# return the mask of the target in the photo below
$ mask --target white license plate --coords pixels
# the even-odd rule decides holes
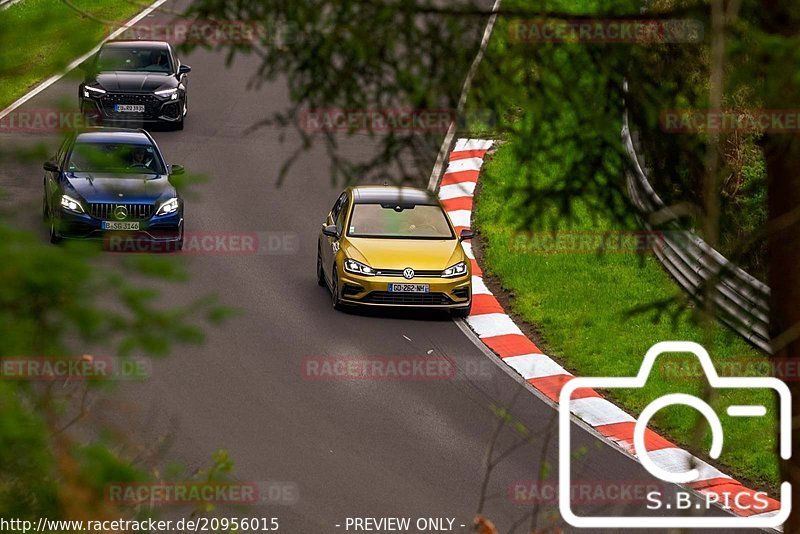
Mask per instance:
[[[145,105],[130,105],[114,104],[114,112],[124,112],[145,113]]]
[[[419,293],[429,293],[429,284],[415,284],[393,283],[389,283],[388,288],[389,292],[396,292]]]
[[[103,221],[103,230],[108,230],[138,231],[140,228],[140,222],[130,222],[108,221]]]

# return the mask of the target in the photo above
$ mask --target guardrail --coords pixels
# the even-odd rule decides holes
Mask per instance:
[[[0,0],[0,11],[4,10],[10,7],[14,4],[20,1],[21,0]]]
[[[692,232],[681,228],[677,220],[673,219],[658,230],[662,238],[654,242],[653,249],[657,258],[683,289],[698,301],[702,301],[709,283],[713,286],[711,294],[718,311],[718,318],[759,349],[771,354],[769,330],[769,310],[770,288],[734,264]],[[648,178],[644,158],[638,154],[640,147],[637,139],[630,131],[627,110],[623,117],[622,142],[632,164],[630,170],[626,172],[628,194],[632,202],[640,212],[640,218],[647,230],[653,230],[649,216],[667,207],[653,188]]]

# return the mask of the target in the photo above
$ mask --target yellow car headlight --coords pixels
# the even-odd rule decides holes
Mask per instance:
[[[442,273],[442,277],[446,278],[462,276],[466,274],[468,270],[466,262],[460,262],[445,269]]]
[[[354,274],[369,276],[375,276],[375,270],[368,266],[362,263],[349,258],[344,260],[344,267],[345,271]]]

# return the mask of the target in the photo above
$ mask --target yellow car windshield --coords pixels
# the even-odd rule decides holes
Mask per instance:
[[[379,204],[355,204],[353,209],[348,228],[348,236],[353,237],[385,238],[434,239],[446,239],[455,238],[443,211],[439,205],[387,206]]]

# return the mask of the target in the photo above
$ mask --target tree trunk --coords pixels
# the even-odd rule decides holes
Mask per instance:
[[[765,153],[768,182],[768,281],[771,288],[771,321],[770,330],[775,358],[800,358],[800,240],[800,132],[765,135],[761,143]],[[764,107],[768,109],[800,110],[800,84],[793,69],[786,69],[782,52],[772,43],[766,51],[774,64],[767,65],[764,80]],[[792,433],[792,460],[782,462],[782,479],[793,484],[792,506],[793,512],[784,527],[784,533],[800,533],[800,452],[797,447],[800,440],[800,426],[797,421],[800,413],[800,379],[791,376],[779,377],[785,379],[792,393],[793,428]],[[759,15],[763,21],[762,28],[766,34],[784,39],[784,51],[793,49],[789,45],[797,41],[797,29],[800,22],[800,10],[795,2],[785,2],[781,0],[762,0]]]
[[[766,136],[764,144],[767,165],[769,220],[770,233],[768,238],[769,270],[768,275],[771,288],[771,335],[775,349],[774,358],[800,358],[800,336],[797,332],[797,327],[800,323],[800,220],[800,136]],[[800,425],[796,423],[800,408],[800,382],[797,377],[784,377],[792,393],[793,399],[792,412],[795,418],[793,426],[793,459],[783,463],[782,468],[783,479],[793,483],[793,513],[784,529],[785,532],[800,532],[800,452],[797,445],[800,440]],[[779,369],[788,366],[774,366]]]

